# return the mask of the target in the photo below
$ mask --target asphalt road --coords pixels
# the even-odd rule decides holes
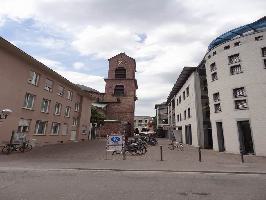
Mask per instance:
[[[219,174],[209,173],[197,173],[153,172],[115,171],[79,170],[66,170],[62,169],[56,170],[0,170],[0,200],[59,200],[63,199],[70,200],[116,200],[120,199],[127,200],[163,200],[167,199],[180,200],[250,200],[266,200],[266,175],[250,174],[229,174],[223,173]]]

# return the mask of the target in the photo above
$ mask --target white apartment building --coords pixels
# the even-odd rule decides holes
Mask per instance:
[[[204,87],[205,74],[199,69],[195,67],[184,67],[167,99],[168,110],[168,114],[170,125],[170,132],[174,133],[176,138],[184,143],[198,147],[199,146],[206,148],[212,148],[212,143],[211,132],[208,132],[210,126],[208,116],[204,113],[208,112],[208,100],[207,96],[206,87]],[[207,108],[203,107],[207,105]]]
[[[153,118],[149,116],[134,116],[134,129],[138,128],[139,132],[140,131],[144,128],[153,129],[153,127],[151,127],[153,122]]]
[[[217,38],[210,44],[208,52],[205,57],[206,63],[205,62],[208,87],[208,91],[210,102],[210,117],[212,126],[213,144],[214,150],[235,153],[239,153],[243,150],[245,153],[249,153],[257,155],[266,156],[266,73],[266,19],[265,17],[255,22],[241,27],[240,27],[223,34]],[[181,107],[189,107],[193,108],[191,105]],[[183,114],[182,110],[176,112]],[[185,89],[186,85],[181,91]]]

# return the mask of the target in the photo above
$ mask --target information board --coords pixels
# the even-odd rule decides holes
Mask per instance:
[[[122,135],[107,135],[107,139],[106,150],[109,151],[122,151],[125,141],[124,136]]]

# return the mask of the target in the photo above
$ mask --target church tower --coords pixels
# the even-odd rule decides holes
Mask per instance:
[[[105,89],[105,93],[106,97],[112,99],[116,98],[118,100],[115,102],[109,102],[107,108],[106,113],[107,119],[112,120],[119,120],[123,124],[127,124],[130,130],[131,135],[134,127],[134,123],[135,101],[137,100],[136,93],[136,89],[138,88],[137,84],[137,80],[135,79],[136,65],[135,59],[128,56],[124,53],[121,53],[109,59],[108,58],[109,64],[108,78],[105,80],[106,84]]]

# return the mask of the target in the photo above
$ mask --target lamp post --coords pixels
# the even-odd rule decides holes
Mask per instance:
[[[9,114],[12,113],[12,110],[11,110],[7,108],[3,110],[0,112],[0,119],[6,119]]]

